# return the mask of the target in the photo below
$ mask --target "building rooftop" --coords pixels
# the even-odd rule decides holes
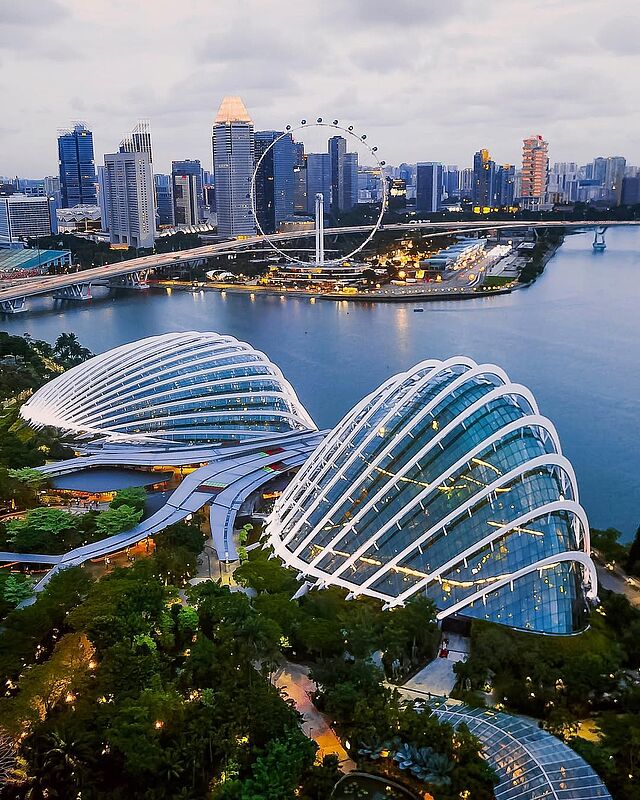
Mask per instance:
[[[4,250],[0,249],[0,272],[17,271],[22,271],[36,269],[44,269],[52,262],[60,260],[67,260],[70,264],[70,251],[66,250],[48,250],[26,249],[14,249]]]
[[[228,124],[236,122],[252,123],[252,120],[241,98],[237,96],[228,96],[223,99],[216,116],[215,120],[215,124]]]
[[[560,740],[540,728],[530,720],[495,711],[446,703],[433,709],[440,722],[450,723],[455,729],[463,723],[482,743],[485,757],[497,774],[499,782],[495,789],[496,800],[539,800],[543,798],[550,800],[611,800],[611,795],[594,770],[576,753]]]

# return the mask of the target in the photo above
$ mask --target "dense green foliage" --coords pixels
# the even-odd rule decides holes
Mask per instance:
[[[620,542],[621,532],[613,528],[609,528],[602,530],[592,528],[590,531],[591,541],[591,547],[601,556],[604,561],[623,565],[627,559],[628,552],[627,547]]]
[[[25,337],[12,336],[0,331],[0,400],[6,401],[0,419],[0,466],[12,468],[32,467],[43,464],[48,459],[61,459],[74,455],[56,432],[48,428],[36,431],[23,424],[18,417],[18,403],[23,401],[35,390],[68,368],[80,363],[92,354],[80,345],[74,334],[64,333],[60,335],[53,346],[46,342]],[[3,475],[0,470],[0,492],[2,492]],[[1,500],[7,496],[3,492]]]
[[[319,688],[316,701],[337,723],[352,746],[352,753],[363,768],[372,768],[374,763],[399,779],[408,780],[408,775],[412,775],[420,789],[426,787],[435,800],[451,800],[465,795],[477,800],[492,800],[495,776],[480,754],[480,743],[463,727],[456,732],[450,725],[441,722],[427,710],[418,713],[410,706],[403,708],[397,691],[384,685],[382,672],[369,661],[357,658],[352,664],[341,658],[334,658],[317,665],[310,673]],[[407,769],[403,775],[399,769]]]
[[[174,575],[174,585],[166,584],[159,558],[180,551],[196,555],[203,545],[195,523],[179,523],[157,537],[157,554],[90,583],[82,569],[68,570],[55,577],[31,607],[10,613],[0,641],[0,664],[18,683],[11,696],[0,701],[0,725],[20,738],[21,767],[3,796],[15,798],[43,796],[105,798],[212,798],[230,800],[291,800],[295,797],[324,800],[338,776],[334,759],[313,767],[316,746],[300,732],[297,714],[266,678],[270,665],[279,654],[280,628],[275,621],[260,613],[245,594],[208,582],[188,591],[188,601],[179,599],[177,588],[188,575]],[[18,628],[25,639],[20,658]],[[36,664],[23,673],[22,661]]]
[[[321,592],[311,592],[296,602],[290,602],[299,586],[293,573],[283,567],[277,559],[269,559],[265,551],[253,551],[251,559],[236,570],[235,578],[242,585],[249,586],[259,592],[254,604],[259,611],[277,622],[284,636],[285,651],[297,658],[314,660],[342,655],[345,650],[353,657],[365,657],[376,651],[382,651],[384,664],[389,676],[399,678],[432,657],[437,647],[438,635],[432,602],[423,597],[410,601],[406,606],[384,613],[379,603],[365,597],[356,602],[346,600],[343,592],[336,588],[329,588]]]
[[[121,488],[116,494],[110,505],[110,509],[117,509],[122,506],[128,506],[139,512],[144,511],[147,495],[146,491],[144,487],[134,487]]]

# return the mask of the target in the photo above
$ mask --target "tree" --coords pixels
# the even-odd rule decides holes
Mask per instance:
[[[117,509],[123,506],[128,506],[140,512],[143,512],[147,498],[147,493],[144,487],[139,487],[127,487],[117,491],[116,495],[110,504],[110,509]]]
[[[251,775],[242,785],[241,800],[292,800],[305,772],[313,763],[317,745],[294,728],[287,738],[269,743],[265,753],[257,758],[252,767]]]
[[[11,520],[6,525],[8,538],[18,552],[38,552],[51,553],[64,552],[67,548],[67,534],[76,527],[76,517],[59,508],[48,508],[44,507],[34,509],[28,512],[24,518]]]
[[[142,511],[137,510],[128,505],[122,505],[116,508],[111,508],[101,513],[98,517],[96,523],[96,527],[99,534],[103,537],[112,536],[131,529],[136,526],[142,517]]]
[[[619,542],[621,532],[613,528],[608,528],[605,530],[592,529],[590,531],[592,549],[597,551],[606,561],[624,564],[627,559],[627,548]]]
[[[629,548],[628,554],[625,567],[627,572],[632,575],[640,576],[640,525],[636,532],[634,539]]]
[[[32,596],[33,594],[32,582],[24,576],[16,575],[9,575],[5,581],[2,595],[4,600],[14,606],[16,606],[22,601]]]
[[[25,671],[19,681],[17,696],[0,700],[0,726],[17,738],[20,734],[33,728],[38,721],[43,721],[58,704],[73,697],[72,690],[75,683],[86,671],[94,649],[86,636],[81,633],[66,634],[56,645],[50,658],[42,664],[38,664]]]
[[[83,362],[92,356],[91,351],[81,345],[75,333],[61,333],[56,340],[53,350],[54,356],[66,369],[77,365]]]
[[[8,469],[8,476],[36,490],[40,489],[46,481],[46,476],[39,470],[29,467],[24,467],[17,469]]]
[[[270,559],[265,551],[256,550],[251,553],[251,558],[234,571],[234,579],[242,586],[248,586],[260,593],[264,592],[273,593],[290,592],[290,597],[296,592],[299,586],[294,573],[281,565],[277,559]]]

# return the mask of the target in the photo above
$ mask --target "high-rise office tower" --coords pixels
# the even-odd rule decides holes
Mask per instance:
[[[61,208],[62,206],[60,182],[59,176],[46,176],[44,179],[44,185],[45,195],[54,201],[56,208]]]
[[[101,228],[104,232],[109,230],[108,208],[106,197],[105,172],[105,167],[101,164],[97,169],[97,194],[98,204],[100,208],[101,220]]]
[[[622,197],[622,187],[626,165],[626,158],[619,156],[606,158],[606,164],[604,186],[604,199],[612,206],[620,206]]]
[[[203,186],[203,173],[201,162],[196,159],[186,159],[172,162],[172,176],[193,176],[196,184],[196,203],[193,212],[186,217],[191,221],[180,223],[177,218],[182,217],[182,213],[178,213],[177,207],[174,208],[175,224],[179,224],[194,225],[205,220],[206,216]],[[174,182],[174,207],[177,201],[175,190],[175,179]]]
[[[521,197],[525,199],[525,205],[538,206],[543,200],[547,186],[548,172],[548,144],[539,134],[523,139],[521,187]]]
[[[346,140],[341,135],[331,137],[328,141],[328,150],[330,158],[331,180],[331,192],[330,205],[332,213],[336,213],[342,209],[342,202],[344,198],[344,191],[343,187],[344,175],[344,156],[346,152]]]
[[[514,206],[515,196],[515,166],[506,164],[498,166],[495,173],[495,201],[494,205],[499,208],[508,208]]]
[[[398,169],[398,177],[406,183],[407,187],[411,186],[415,186],[415,177],[416,169],[415,165],[405,163],[401,163]]]
[[[172,182],[173,204],[175,225],[183,227],[190,227],[197,224],[198,218],[198,197],[196,176],[192,174],[178,174],[172,173]]]
[[[26,239],[47,236],[57,232],[57,223],[54,202],[49,197],[30,196],[17,192],[6,196],[0,196],[0,246],[8,246]]]
[[[459,174],[459,195],[461,200],[471,200],[473,195],[474,179],[474,170],[470,166],[461,170]]]
[[[263,231],[272,233],[278,230],[282,222],[292,219],[294,213],[295,177],[294,171],[299,157],[298,149],[290,133],[280,139],[284,132],[276,131],[260,131],[255,133],[255,157],[257,169],[256,178],[256,209],[258,220]]]
[[[77,205],[96,205],[97,201],[96,192],[96,175],[92,132],[82,123],[77,122],[72,129],[60,130],[58,134],[58,146],[61,206],[65,208],[73,207]]]
[[[459,176],[460,174],[457,165],[447,165],[446,169],[443,176],[445,191],[448,199],[459,198]]]
[[[478,209],[493,208],[496,204],[496,166],[487,149],[481,149],[474,154],[473,167],[473,175],[472,200],[473,206]]]
[[[173,196],[172,189],[172,176],[165,174],[154,174],[154,182],[157,218],[158,225],[165,226],[174,226]]]
[[[640,178],[639,174],[634,176],[628,176],[623,178],[621,201],[621,205],[635,205],[640,204]]]
[[[155,232],[155,218],[154,185],[149,153],[145,152],[121,152],[105,155],[105,173],[104,177],[106,209],[109,221],[110,238],[111,244],[119,244],[137,248],[150,248],[154,246]]]
[[[307,162],[307,158],[304,152],[304,145],[301,143],[296,143],[296,164],[294,168],[294,213],[306,213],[307,209],[307,171],[306,166]]]
[[[342,193],[340,199],[340,211],[348,211],[354,208],[358,203],[358,156],[357,152],[346,152],[343,157],[342,176]]]
[[[442,204],[443,166],[441,163],[433,162],[419,162],[416,167],[416,212],[431,213],[440,210]]]
[[[331,161],[329,153],[308,153],[306,161],[307,195],[307,212],[311,214],[315,214],[315,200],[316,194],[322,194],[324,199],[324,213],[327,214],[329,209],[329,200],[331,196],[332,187],[331,182]]]
[[[254,166],[254,126],[245,106],[240,97],[225,97],[221,104],[213,125],[212,138],[213,160],[218,226],[218,234],[227,237],[255,234],[255,227],[250,200],[250,189]]]
[[[126,136],[120,143],[119,150],[122,153],[147,153],[150,164],[153,164],[152,141],[149,120],[139,120],[136,124],[131,133]]]

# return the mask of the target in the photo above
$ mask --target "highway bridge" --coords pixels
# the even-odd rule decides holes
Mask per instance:
[[[134,286],[143,284],[151,271],[184,265],[204,259],[233,252],[241,252],[266,241],[264,236],[258,235],[240,239],[228,240],[195,248],[169,253],[155,254],[67,274],[47,275],[0,288],[0,312],[13,313],[26,309],[26,298],[50,293],[61,299],[80,300],[89,298],[91,283],[102,283],[106,281],[117,281],[124,286]],[[606,220],[597,222],[583,221],[570,222],[562,221],[512,221],[508,222],[474,221],[454,223],[450,222],[418,222],[396,223],[382,226],[384,231],[409,232],[420,230],[430,231],[424,235],[433,237],[492,230],[541,228],[600,229],[622,226],[639,226],[640,221],[627,221]],[[316,235],[312,228],[301,231],[286,232],[269,236],[273,242],[310,238]],[[371,229],[370,225],[325,228],[325,236],[344,234],[368,233]]]

